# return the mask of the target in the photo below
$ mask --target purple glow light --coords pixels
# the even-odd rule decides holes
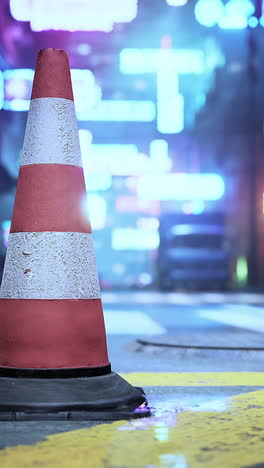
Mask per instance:
[[[101,31],[110,32],[113,28],[114,23],[124,23],[132,21],[137,16],[137,0],[97,0],[95,3],[94,0],[20,0],[10,0],[10,10],[13,17],[19,21],[30,21],[32,31],[53,30],[82,31]]]

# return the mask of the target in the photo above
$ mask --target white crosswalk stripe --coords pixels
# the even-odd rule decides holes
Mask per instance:
[[[166,333],[166,329],[156,322],[149,317],[148,315],[138,311],[117,311],[108,309],[104,311],[104,314],[107,334],[134,335],[157,335]]]
[[[264,308],[245,305],[233,304],[226,304],[219,310],[204,310],[198,312],[200,317],[208,319],[213,321],[230,325],[249,330],[260,332],[264,332]]]

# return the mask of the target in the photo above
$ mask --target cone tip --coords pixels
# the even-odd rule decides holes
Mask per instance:
[[[64,49],[49,48],[38,50],[35,74],[34,79],[31,99],[47,97],[63,98],[73,100],[73,95],[70,72],[68,56]]]
[[[62,50],[64,49],[50,48],[46,48],[44,49],[39,49],[38,52],[38,56],[48,54],[62,54],[68,57],[66,51]]]

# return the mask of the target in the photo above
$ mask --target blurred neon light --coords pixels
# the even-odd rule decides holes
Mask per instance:
[[[225,12],[227,16],[232,15],[238,14],[240,15],[241,14],[247,18],[254,14],[255,10],[255,6],[254,3],[250,0],[230,0],[226,3],[225,8]]]
[[[39,31],[52,29],[55,30],[80,31],[92,31],[96,30],[108,32],[112,30],[114,23],[126,23],[131,21],[137,16],[137,0],[98,0],[95,2],[93,0],[10,0],[10,10],[13,17],[19,21],[30,21],[32,31]]]
[[[8,239],[11,226],[11,220],[5,220],[3,221],[2,221],[1,225],[3,233],[3,243],[6,248],[8,244]]]
[[[86,112],[93,108],[100,100],[102,95],[102,91],[100,87],[96,84],[95,77],[91,70],[87,69],[72,69],[71,72],[74,96],[76,111],[77,114]]]
[[[33,69],[12,69],[3,72],[4,86],[4,109],[18,111],[27,111],[29,107],[34,71]],[[101,97],[101,90],[97,85],[93,73],[87,69],[72,69],[71,72],[75,102],[77,112],[89,111]]]
[[[246,257],[242,256],[241,256],[237,258],[235,276],[237,281],[241,286],[246,284],[248,279],[248,266]]]
[[[205,204],[203,200],[201,200],[197,199],[190,202],[185,202],[182,207],[182,211],[186,214],[201,214],[205,209]]]
[[[173,6],[178,7],[183,6],[187,4],[188,0],[166,0],[168,5],[171,6]]]
[[[143,229],[153,230],[156,231],[159,229],[159,225],[160,223],[158,218],[154,217],[141,217],[143,218],[138,218],[137,223],[136,223],[138,228]]]
[[[147,49],[125,48],[120,53],[120,71],[125,74],[156,73],[160,66],[160,58],[163,54],[164,50],[158,49]],[[185,74],[191,73],[196,74],[200,74],[204,72],[205,68],[204,52],[199,49],[169,49],[170,55],[171,65],[176,68],[178,73]]]
[[[179,92],[178,73],[192,73],[199,74],[203,72],[205,68],[204,54],[201,50],[191,49],[181,49],[177,50],[163,48],[159,49],[123,49],[120,54],[120,71],[127,74],[144,73],[157,73],[157,128],[159,132],[169,134],[180,133],[184,128],[184,98]]]
[[[219,20],[218,24],[221,29],[243,29],[247,28],[247,24],[248,24],[247,18],[242,15],[234,15],[236,14],[232,15],[225,16]]]
[[[4,101],[4,88],[3,73],[4,72],[0,71],[0,109],[4,108],[3,107]]]
[[[89,130],[85,129],[79,129],[79,135],[80,145],[82,157],[82,161],[83,165],[86,188],[90,185],[91,181],[89,175],[89,158],[91,154],[91,149],[93,137],[92,133]]]
[[[11,70],[5,70],[3,73],[4,101],[3,108],[7,110],[16,111],[27,111],[29,107],[32,85],[34,74],[34,70],[30,69],[13,69]]]
[[[156,139],[151,141],[150,146],[150,159],[151,171],[164,172],[169,171],[172,167],[172,161],[169,157],[168,150],[168,144],[166,140],[160,139]]]
[[[92,145],[91,156],[88,160],[88,172],[98,173],[109,173],[113,175],[140,175],[145,172],[149,166],[149,159],[145,154],[139,153],[136,146],[127,144],[121,145],[107,144],[105,145]]]
[[[105,191],[111,188],[112,182],[112,178],[110,174],[93,174],[93,176],[88,178],[88,182],[86,184],[87,192],[101,191]]]
[[[116,100],[106,100],[100,101],[101,97],[101,89],[96,83],[93,73],[89,70],[81,69],[72,69],[71,72],[77,117],[81,121],[137,121],[150,122],[154,120],[156,116],[156,110],[154,102],[150,101]],[[0,93],[4,91],[4,101],[3,105],[4,109],[14,111],[28,111],[29,108],[34,70],[30,69],[14,69],[5,71],[0,76]],[[1,81],[2,77],[4,80],[4,87]]]
[[[200,213],[204,212],[205,208],[205,204],[203,200],[197,200],[193,201],[193,203],[192,210],[193,214],[202,214]]]
[[[221,0],[198,0],[195,6],[194,11],[195,17],[198,22],[204,26],[211,27],[217,24],[218,22],[224,14],[224,6]]]
[[[159,132],[170,134],[181,132],[184,128],[184,101],[183,96],[179,92],[179,83],[178,79],[177,66],[173,61],[173,52],[169,49],[165,49],[160,51],[157,72],[157,128]]]
[[[103,197],[97,194],[91,193],[88,196],[88,207],[89,207],[88,211],[90,216],[92,229],[97,230],[103,229],[105,227],[106,221],[107,207],[106,202]]]
[[[115,250],[154,250],[158,248],[159,244],[159,235],[158,231],[152,231],[148,229],[128,228],[118,228],[112,230],[112,248]]]
[[[259,22],[258,18],[257,18],[253,16],[249,18],[248,21],[248,26],[252,27],[253,28],[257,27],[259,23]]]
[[[245,29],[248,24],[252,27],[256,27],[256,21],[253,21],[251,26],[249,19],[255,12],[255,4],[250,0],[230,0],[225,4],[220,0],[198,0],[194,9],[195,17],[199,23],[207,27],[212,27],[218,24],[219,27],[223,29]]]
[[[184,129],[184,100],[182,94],[171,95],[171,99],[163,99],[162,93],[160,92],[158,101],[157,122],[157,128],[160,133],[172,134],[179,133]]]
[[[7,110],[19,112],[24,111],[28,111],[30,102],[30,100],[17,99],[13,99],[13,100],[4,102],[4,109]]]
[[[20,69],[12,69],[6,70],[3,72],[5,81],[6,80],[11,79],[17,79],[28,80],[33,81],[34,75],[34,69],[22,68]]]
[[[146,213],[152,215],[160,215],[160,202],[155,200],[141,200],[135,196],[129,195],[124,195],[117,198],[116,203],[116,211],[126,213]]]
[[[264,16],[261,16],[260,20],[259,18],[259,23],[263,28],[264,26]]]
[[[182,174],[170,173],[172,174],[147,175],[140,178],[138,184],[138,197],[147,200],[219,200],[224,194],[225,190],[225,186],[223,178],[216,174]]]
[[[154,120],[156,116],[156,111],[155,107],[154,102],[150,101],[122,100],[101,100],[98,104],[94,109],[80,112],[77,111],[77,116],[78,120],[83,121],[128,121],[135,122],[139,121],[146,122],[150,122]]]
[[[166,140],[152,140],[150,147],[150,156],[139,152],[137,146],[132,144],[92,144],[90,133],[88,130],[82,129],[79,132],[85,174],[103,174],[122,175],[126,176],[133,175],[140,175],[148,173],[159,173],[169,171],[172,165],[172,161],[168,156],[168,146]]]

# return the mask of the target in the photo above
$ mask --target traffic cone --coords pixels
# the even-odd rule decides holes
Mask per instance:
[[[108,358],[103,314],[90,223],[82,209],[86,194],[68,59],[64,50],[46,49],[40,51],[38,55],[23,150],[8,246],[0,293],[0,412],[16,414],[23,412],[38,418],[39,413],[67,412],[73,416],[83,410],[88,419],[116,419],[149,415],[143,390],[133,386],[112,371]]]

